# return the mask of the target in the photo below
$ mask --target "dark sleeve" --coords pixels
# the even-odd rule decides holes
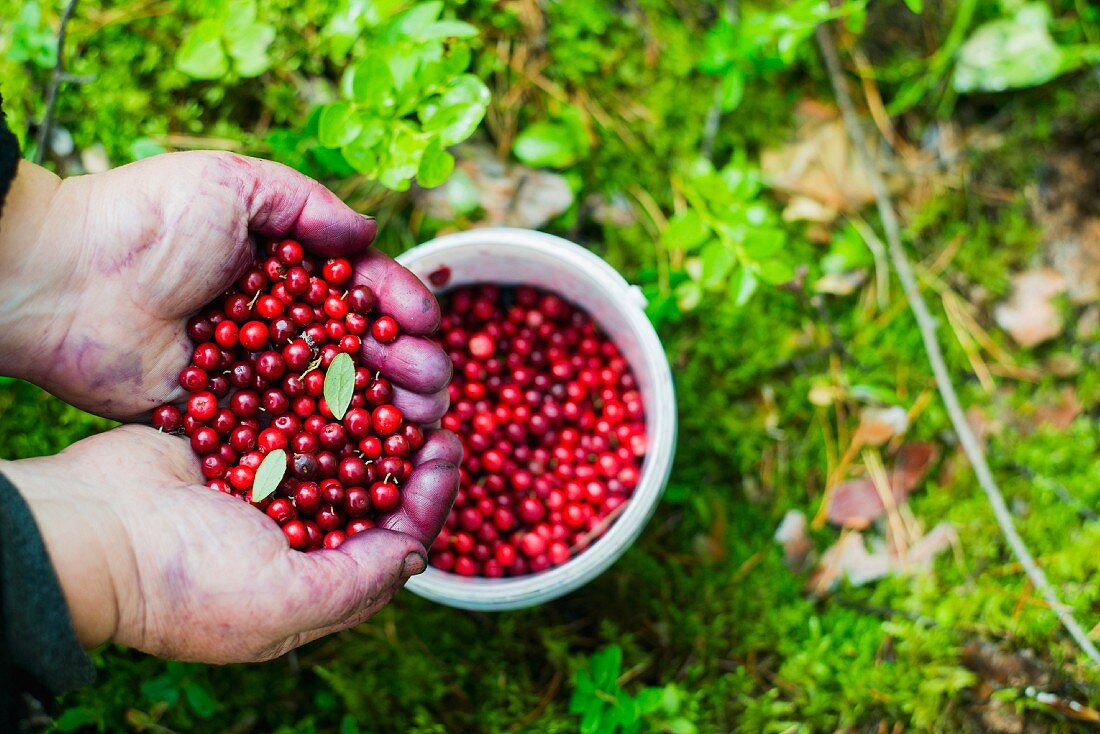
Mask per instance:
[[[3,99],[0,94],[0,215],[3,210],[3,203],[12,181],[15,176],[20,155],[18,143],[13,133],[8,128],[2,108]]]
[[[94,676],[94,670],[88,657],[78,642],[63,594],[32,514],[19,492],[0,474],[0,636],[0,717],[0,732],[21,731],[19,723],[42,713],[41,704],[58,694],[90,683]]]

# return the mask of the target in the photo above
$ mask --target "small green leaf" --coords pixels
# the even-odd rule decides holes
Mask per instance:
[[[429,2],[420,3],[410,8],[399,16],[396,22],[399,32],[406,37],[420,39],[422,34],[428,29],[433,22],[437,20],[442,12],[444,3],[440,0],[433,0]]]
[[[341,352],[332,361],[326,373],[324,383],[324,395],[330,411],[337,420],[342,420],[350,404],[354,392],[355,366],[351,356],[346,353]]]
[[[253,23],[239,29],[236,33],[226,35],[229,54],[233,58],[236,71],[242,77],[248,78],[258,76],[269,68],[271,61],[267,54],[267,49],[275,39],[276,33],[274,26],[261,23]]]
[[[452,154],[445,150],[438,139],[433,139],[426,148],[421,159],[417,175],[417,181],[422,187],[429,188],[441,185],[449,178],[455,167],[455,160]]]
[[[100,722],[94,710],[83,706],[79,706],[65,710],[54,722],[56,730],[64,732],[81,730],[94,725]]]
[[[731,277],[730,284],[730,291],[734,296],[734,304],[739,307],[744,306],[750,299],[754,293],[758,285],[758,281],[752,270],[746,267],[742,267]]]
[[[268,454],[261,463],[256,472],[252,493],[252,502],[258,502],[272,494],[276,489],[286,473],[287,465],[287,455],[284,449],[275,449]]]
[[[477,36],[479,32],[476,26],[460,21],[451,19],[443,19],[431,24],[423,31],[417,35],[417,39],[421,41],[448,38],[468,38]]]
[[[208,689],[199,682],[193,680],[186,683],[184,689],[184,695],[189,706],[196,715],[201,718],[208,718],[214,714],[216,702]]]
[[[221,28],[217,22],[204,20],[195,25],[183,40],[176,55],[176,65],[179,70],[195,79],[216,79],[228,74],[228,60],[223,46]]]
[[[170,705],[174,704],[178,699],[180,691],[178,681],[169,675],[161,675],[145,680],[141,686],[141,692],[144,697],[152,701],[164,702]]]
[[[762,262],[758,264],[757,273],[758,277],[765,282],[774,285],[780,285],[789,282],[794,279],[796,273],[794,267],[787,261],[773,259]]]
[[[713,240],[704,246],[700,253],[702,268],[700,283],[701,287],[708,290],[714,290],[724,282],[737,262],[735,254],[730,246],[719,240]]]
[[[909,10],[915,14],[920,14],[923,8],[923,4],[922,0],[905,0],[905,3]]]
[[[622,649],[617,645],[611,645],[593,654],[590,659],[590,667],[592,671],[593,679],[597,687],[607,692],[617,689],[617,679],[621,672],[622,656]]]
[[[743,98],[745,90],[745,75],[739,68],[733,67],[722,77],[720,89],[720,108],[722,112],[731,112],[739,106]]]
[[[690,209],[672,217],[669,221],[668,226],[661,236],[662,243],[668,248],[673,248],[688,252],[695,250],[707,241],[711,236],[711,229],[695,210]]]
[[[444,145],[453,145],[466,139],[474,132],[484,116],[491,94],[487,86],[474,74],[462,74],[449,82],[443,94],[422,105],[418,112],[424,131],[437,133]]]
[[[321,145],[328,147],[340,147],[349,143],[357,137],[362,130],[362,124],[353,107],[347,102],[338,101],[322,107],[318,123],[318,139]]]
[[[520,161],[530,166],[564,168],[574,164],[578,159],[578,153],[565,127],[555,122],[541,121],[526,127],[514,141],[512,151]]]

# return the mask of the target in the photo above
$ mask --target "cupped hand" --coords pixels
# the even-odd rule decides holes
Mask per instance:
[[[19,275],[6,288],[20,317],[8,319],[22,331],[5,339],[11,372],[37,383],[71,403],[95,413],[125,421],[143,418],[155,406],[185,397],[177,382],[179,371],[188,364],[193,347],[185,335],[185,320],[227,289],[250,267],[258,238],[294,238],[317,257],[347,256],[356,268],[355,282],[372,286],[379,298],[379,310],[395,317],[403,333],[394,343],[382,345],[365,336],[362,356],[368,366],[385,374],[396,386],[395,404],[413,421],[432,422],[444,413],[451,365],[442,350],[424,337],[438,327],[439,307],[430,293],[409,271],[369,247],[376,233],[375,221],[353,211],[317,182],[279,164],[227,153],[195,152],[160,155],[104,173],[66,179],[55,188],[36,236],[21,243],[11,272]]]
[[[313,639],[358,624],[380,610],[409,577],[425,569],[426,548],[441,528],[457,491],[461,448],[455,436],[444,431],[432,432],[414,459],[415,472],[402,484],[402,504],[374,528],[352,536],[337,549],[304,553],[291,550],[279,526],[250,504],[195,483],[199,467],[186,441],[142,426],[126,426],[80,441],[54,457],[0,463],[0,470],[18,487],[32,509],[61,582],[81,641],[88,647],[109,640],[167,658],[219,663],[270,659]]]

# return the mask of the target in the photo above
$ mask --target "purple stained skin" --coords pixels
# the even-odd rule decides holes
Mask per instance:
[[[434,331],[439,321],[438,303],[414,275],[369,246],[376,234],[377,222],[351,210],[323,186],[280,164],[229,154],[198,152],[158,156],[105,173],[66,180],[59,189],[39,247],[30,252],[25,271],[46,273],[46,282],[36,285],[41,294],[36,333],[19,338],[18,361],[10,371],[38,383],[81,408],[121,420],[143,419],[157,404],[182,400],[185,395],[175,382],[193,347],[184,336],[184,321],[236,281],[252,262],[256,237],[293,237],[318,256],[349,255],[357,269],[353,282],[370,284],[379,297],[379,310],[395,317],[401,327],[403,338],[384,349],[373,343],[363,348],[370,364],[410,392],[402,398],[409,411],[427,416],[439,410],[436,393],[449,379],[451,366],[440,348],[422,337]],[[415,392],[426,395],[419,406]]]
[[[391,345],[363,347],[395,385],[395,401],[414,420],[432,421],[446,409],[445,385],[452,369],[444,354],[425,337],[439,325],[439,306],[414,275],[369,247],[377,231],[374,220],[353,212],[323,187],[285,166],[223,153],[194,152],[158,156],[102,174],[67,179],[53,195],[40,237],[17,264],[22,292],[7,293],[11,329],[0,357],[0,372],[27,378],[88,411],[122,420],[141,419],[156,405],[184,397],[176,378],[193,350],[184,332],[185,320],[235,282],[252,261],[255,237],[293,237],[318,256],[350,255],[357,268],[354,282],[369,283],[380,297],[379,310],[397,319],[403,336]],[[278,526],[246,504],[198,484],[198,461],[185,440],[131,424],[85,439],[55,456],[6,464],[5,470],[28,496],[44,496],[52,512],[73,512],[74,527],[93,536],[82,548],[101,554],[111,568],[113,641],[172,659],[222,663],[272,658],[320,636],[359,623],[380,609],[412,574],[424,568],[426,548],[445,522],[457,491],[461,444],[447,431],[433,430],[413,460],[415,471],[402,485],[402,504],[377,528],[355,535],[334,551],[292,552]]]
[[[59,188],[42,234],[42,245],[29,253],[26,270],[49,275],[39,287],[38,330],[26,337],[25,364],[15,371],[83,409],[121,420],[145,419],[154,406],[186,397],[177,383],[178,372],[188,363],[193,346],[184,333],[185,320],[232,285],[252,263],[256,238],[292,237],[317,256],[349,256],[355,268],[353,283],[369,285],[379,298],[379,312],[394,316],[402,335],[388,346],[364,339],[363,361],[395,383],[395,403],[414,420],[433,423],[446,409],[451,366],[444,352],[426,336],[439,327],[439,304],[416,276],[370,246],[376,234],[377,222],[351,210],[323,186],[282,165],[232,154],[199,152],[160,155],[102,174],[67,179]],[[453,498],[460,450],[409,477],[410,503],[394,513],[396,526],[415,528],[422,539],[443,522]],[[420,456],[445,439],[437,431]]]

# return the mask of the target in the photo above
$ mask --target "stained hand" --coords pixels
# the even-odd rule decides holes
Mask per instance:
[[[194,483],[199,468],[186,440],[139,426],[126,426],[79,442],[54,457],[0,463],[0,469],[26,497],[41,531],[71,609],[78,636],[87,647],[110,640],[168,658],[219,663],[270,659],[315,638],[361,623],[383,607],[410,576],[424,570],[426,549],[444,522],[457,490],[461,446],[451,433],[433,432],[414,459],[415,472],[402,484],[402,504],[374,528],[352,536],[337,549],[303,553],[291,550],[278,526],[258,510],[240,500]]]

